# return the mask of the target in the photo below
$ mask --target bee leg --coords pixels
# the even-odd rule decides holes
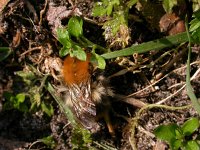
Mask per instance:
[[[115,137],[115,133],[112,123],[110,116],[110,111],[104,104],[104,111],[102,108],[100,112],[99,111],[96,117],[96,120],[99,121],[101,119],[103,119],[105,122],[110,135],[113,137]]]
[[[105,121],[109,132],[112,137],[115,137],[115,132],[111,121],[110,116],[108,111],[106,111],[105,113],[104,111],[104,116],[103,117]]]

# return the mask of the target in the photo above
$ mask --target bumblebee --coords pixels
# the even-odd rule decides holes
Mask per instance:
[[[82,61],[74,57],[68,56],[65,58],[62,72],[63,74],[64,81],[68,89],[67,94],[66,92],[65,102],[71,109],[71,110],[75,115],[78,121],[81,124],[86,128],[92,130],[96,130],[94,129],[98,127],[97,122],[99,118],[103,118],[105,121],[107,125],[109,131],[113,136],[114,132],[110,119],[109,114],[110,101],[109,103],[109,97],[113,97],[114,94],[112,90],[104,76],[101,75],[99,76],[94,75],[93,68],[90,62],[90,54],[87,54],[87,58],[86,61]]]

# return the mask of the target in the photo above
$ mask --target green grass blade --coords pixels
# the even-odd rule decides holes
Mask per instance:
[[[77,123],[72,112],[68,106],[64,104],[62,100],[60,98],[56,93],[54,89],[50,83],[47,84],[47,89],[52,96],[56,101],[61,109],[65,114],[67,117],[67,118],[74,128],[75,127],[77,126]]]
[[[193,91],[193,89],[191,85],[190,78],[190,66],[191,50],[191,39],[188,29],[187,22],[186,20],[186,25],[187,37],[189,42],[188,49],[188,58],[187,62],[186,77],[186,85],[187,93],[189,97],[191,100],[192,104],[196,111],[200,114],[200,104],[198,100]]]
[[[105,58],[106,59],[117,58],[115,57],[126,56],[131,55],[135,53],[144,53],[153,50],[159,50],[164,48],[169,47],[183,43],[188,41],[187,33],[185,32],[177,34],[176,35],[170,36],[163,38],[151,41],[137,45],[131,46],[131,47],[116,51],[103,54],[101,56]]]

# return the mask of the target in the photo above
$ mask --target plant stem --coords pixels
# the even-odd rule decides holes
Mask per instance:
[[[107,53],[109,50],[99,45],[95,44],[86,38],[87,37],[81,36],[80,38],[85,42],[89,45],[88,46],[93,48],[94,47],[95,47],[100,50],[101,50],[101,53]]]

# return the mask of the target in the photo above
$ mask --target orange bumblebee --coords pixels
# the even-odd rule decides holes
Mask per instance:
[[[91,130],[97,128],[97,122],[96,122],[99,118],[103,118],[105,121],[107,125],[109,131],[113,136],[114,132],[114,131],[111,124],[109,116],[109,96],[113,96],[114,95],[111,89],[108,85],[108,83],[106,79],[102,76],[97,77],[95,81],[93,78],[93,70],[92,66],[90,62],[90,54],[87,54],[87,58],[86,61],[81,61],[74,57],[68,56],[64,59],[63,74],[64,80],[68,88],[68,92],[65,99],[66,104],[69,106],[76,116],[79,122],[86,128]]]

